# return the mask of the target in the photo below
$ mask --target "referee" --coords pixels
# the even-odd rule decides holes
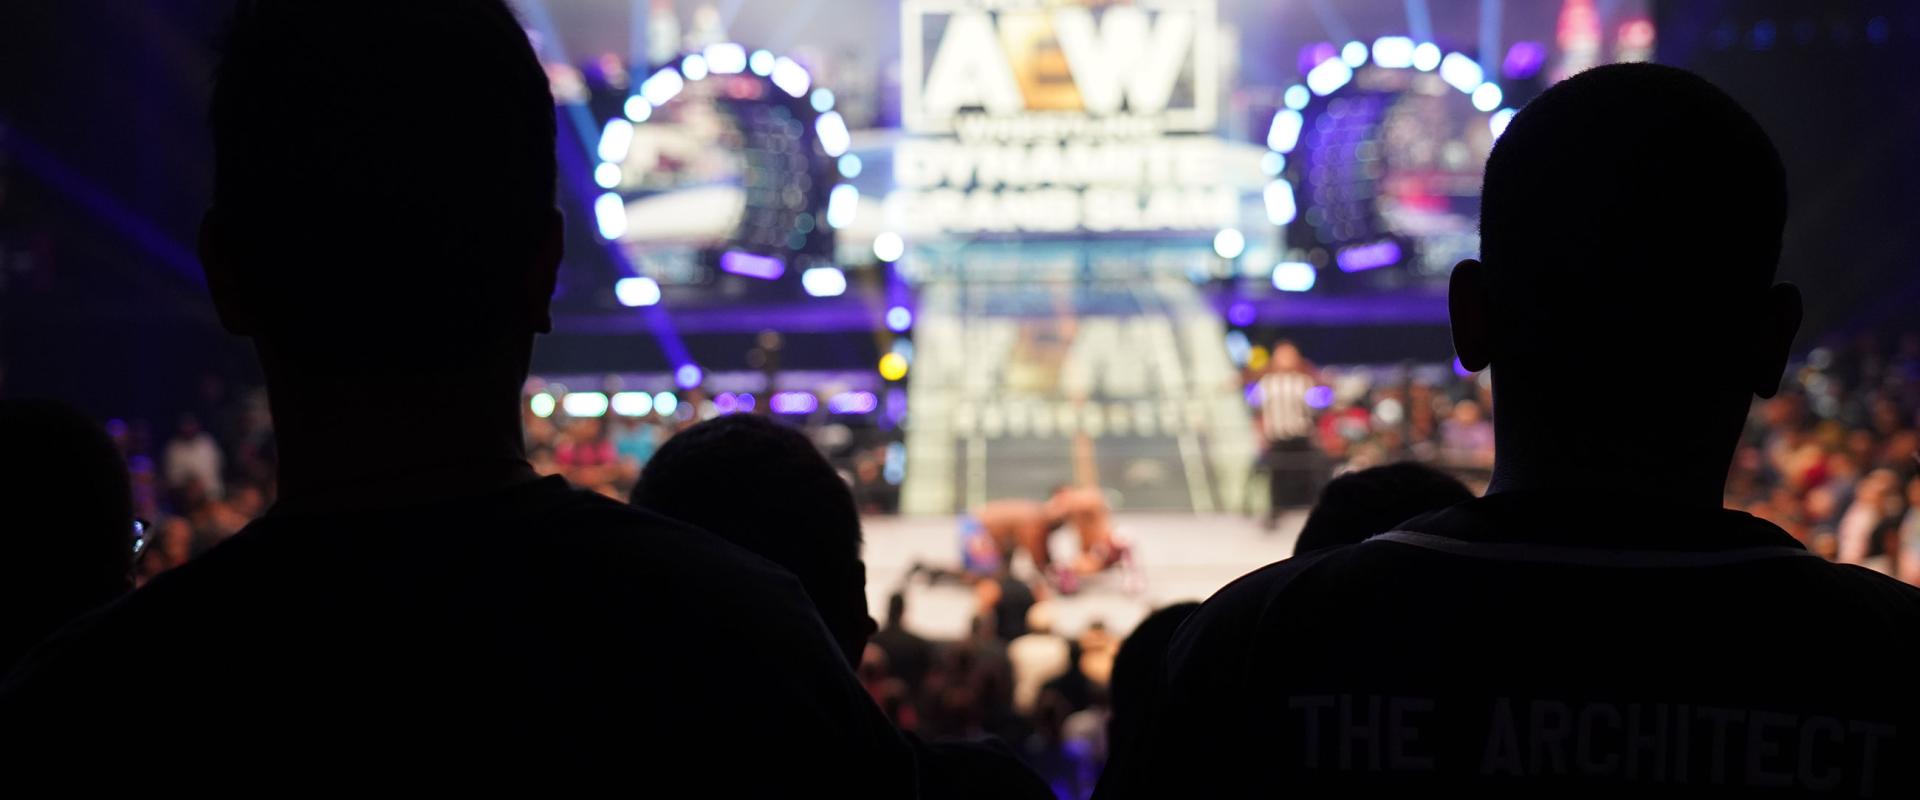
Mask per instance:
[[[1310,365],[1291,341],[1281,340],[1274,345],[1267,373],[1258,382],[1259,411],[1256,422],[1263,446],[1263,463],[1269,474],[1269,509],[1264,524],[1269,531],[1276,527],[1279,514],[1284,508],[1311,505],[1316,493],[1317,463],[1311,437],[1315,429],[1313,413],[1307,402],[1306,395],[1318,382]]]

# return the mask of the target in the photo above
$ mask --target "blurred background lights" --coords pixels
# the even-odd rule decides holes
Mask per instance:
[[[576,392],[567,394],[562,401],[562,407],[569,416],[584,418],[599,417],[605,414],[609,405],[609,398],[605,394],[598,392]]]
[[[1230,259],[1238,258],[1245,250],[1246,242],[1244,235],[1237,229],[1228,228],[1218,232],[1212,241],[1214,250],[1221,258]]]
[[[556,401],[552,394],[542,392],[532,395],[529,401],[529,409],[537,418],[548,418],[555,412]]]
[[[660,287],[654,279],[647,277],[631,277],[618,280],[614,285],[616,298],[624,307],[641,307],[652,306],[660,302],[662,296]]]

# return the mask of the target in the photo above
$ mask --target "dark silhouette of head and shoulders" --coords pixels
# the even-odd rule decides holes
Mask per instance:
[[[1400,462],[1360,470],[1339,476],[1324,486],[1296,541],[1294,552],[1296,556],[1345,545],[1357,544],[1373,536],[1388,532],[1401,522],[1472,499],[1472,493],[1460,480],[1429,466],[1415,462]]]
[[[1492,370],[1497,467],[1487,495],[1416,517],[1360,544],[1319,550],[1251,572],[1211,597],[1174,635],[1153,715],[1109,766],[1100,796],[1368,796],[1457,789],[1467,796],[1897,796],[1916,792],[1914,727],[1920,711],[1901,674],[1919,657],[1920,592],[1865,569],[1825,563],[1773,524],[1721,507],[1726,473],[1752,400],[1776,392],[1800,318],[1799,291],[1773,280],[1788,203],[1783,166],[1766,133],[1735,101],[1703,79],[1676,68],[1631,63],[1596,68],[1555,85],[1519,110],[1487,161],[1481,212],[1481,258],[1458,264],[1449,290],[1454,344],[1464,366]],[[1631,372],[1646,395],[1622,395],[1620,373]]]
[[[535,335],[551,328],[548,307],[561,254],[562,218],[555,208],[555,109],[545,75],[520,24],[502,0],[422,0],[385,4],[298,0],[248,0],[237,11],[213,82],[214,196],[199,242],[208,284],[223,324],[253,341],[266,376],[280,455],[280,501],[248,529],[61,635],[0,687],[0,734],[12,762],[57,771],[83,758],[100,780],[158,763],[193,768],[215,752],[222,767],[199,774],[216,783],[248,770],[327,781],[426,777],[461,783],[542,776],[571,781],[614,775],[643,787],[697,780],[713,794],[903,795],[913,792],[912,755],[864,693],[792,576],[712,535],[535,475],[526,462],[519,404]],[[96,759],[98,739],[128,727],[135,711],[151,723],[134,759]],[[397,459],[375,437],[406,429],[411,448]]]

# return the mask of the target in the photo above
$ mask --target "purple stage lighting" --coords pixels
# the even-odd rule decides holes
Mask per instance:
[[[1452,362],[1452,367],[1455,374],[1462,378],[1471,377],[1474,373],[1466,368],[1460,358],[1456,356]]]
[[[834,414],[845,415],[854,415],[871,413],[878,408],[878,399],[874,393],[865,391],[857,391],[835,395],[828,402],[829,411]]]
[[[732,393],[722,393],[714,397],[713,404],[716,412],[721,415],[734,414],[738,409],[738,397]]]
[[[811,393],[799,391],[789,391],[775,394],[770,400],[769,407],[775,414],[792,415],[799,415],[811,413],[818,409],[818,399]]]
[[[913,324],[913,315],[910,309],[904,306],[893,306],[886,314],[885,319],[888,329],[897,333],[906,331]]]
[[[674,374],[676,385],[682,389],[692,389],[698,387],[702,382],[704,378],[703,370],[698,366],[693,364],[684,364],[676,369]]]
[[[1544,64],[1547,54],[1545,46],[1539,42],[1529,41],[1520,41],[1512,45],[1505,56],[1502,65],[1502,75],[1509,80],[1525,80],[1537,74]]]
[[[1230,323],[1236,326],[1243,327],[1252,325],[1256,321],[1257,312],[1253,304],[1243,301],[1232,304],[1228,310],[1227,316]]]
[[[1310,407],[1316,409],[1324,409],[1330,407],[1334,400],[1334,392],[1331,386],[1320,385],[1310,388],[1304,395],[1304,401]]]
[[[749,393],[741,393],[736,396],[736,405],[738,413],[748,413],[753,412],[757,404],[755,396]]]
[[[1316,42],[1302,48],[1299,53],[1297,68],[1301,74],[1306,74],[1321,63],[1339,56],[1339,50],[1331,42]]]
[[[728,273],[765,280],[776,280],[785,274],[786,263],[777,257],[759,255],[737,250],[727,250],[720,256],[719,265],[721,270]]]
[[[1378,242],[1346,248],[1336,253],[1336,262],[1341,270],[1349,273],[1390,266],[1399,262],[1403,254],[1398,243],[1392,240],[1383,240]]]

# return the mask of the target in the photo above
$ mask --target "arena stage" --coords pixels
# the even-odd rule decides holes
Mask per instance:
[[[1175,513],[1122,513],[1115,516],[1117,531],[1133,543],[1135,558],[1144,577],[1144,587],[1137,595],[1124,592],[1119,574],[1109,573],[1087,580],[1074,596],[1055,596],[1056,631],[1072,637],[1099,620],[1117,635],[1125,635],[1151,610],[1182,601],[1203,600],[1233,579],[1290,554],[1307,512],[1295,511],[1282,515],[1277,531],[1262,531],[1257,521],[1240,515]],[[915,562],[951,570],[959,565],[958,519],[944,516],[869,517],[863,520],[870,611],[882,623],[890,593],[905,584],[907,605],[906,628],[931,640],[963,639],[972,615],[973,595],[967,586],[953,581],[931,586],[925,575],[906,580]],[[1068,558],[1076,540],[1071,528],[1056,532],[1052,542],[1055,559]],[[1034,576],[1032,565],[1023,555],[1015,561],[1015,573],[1026,579]]]

